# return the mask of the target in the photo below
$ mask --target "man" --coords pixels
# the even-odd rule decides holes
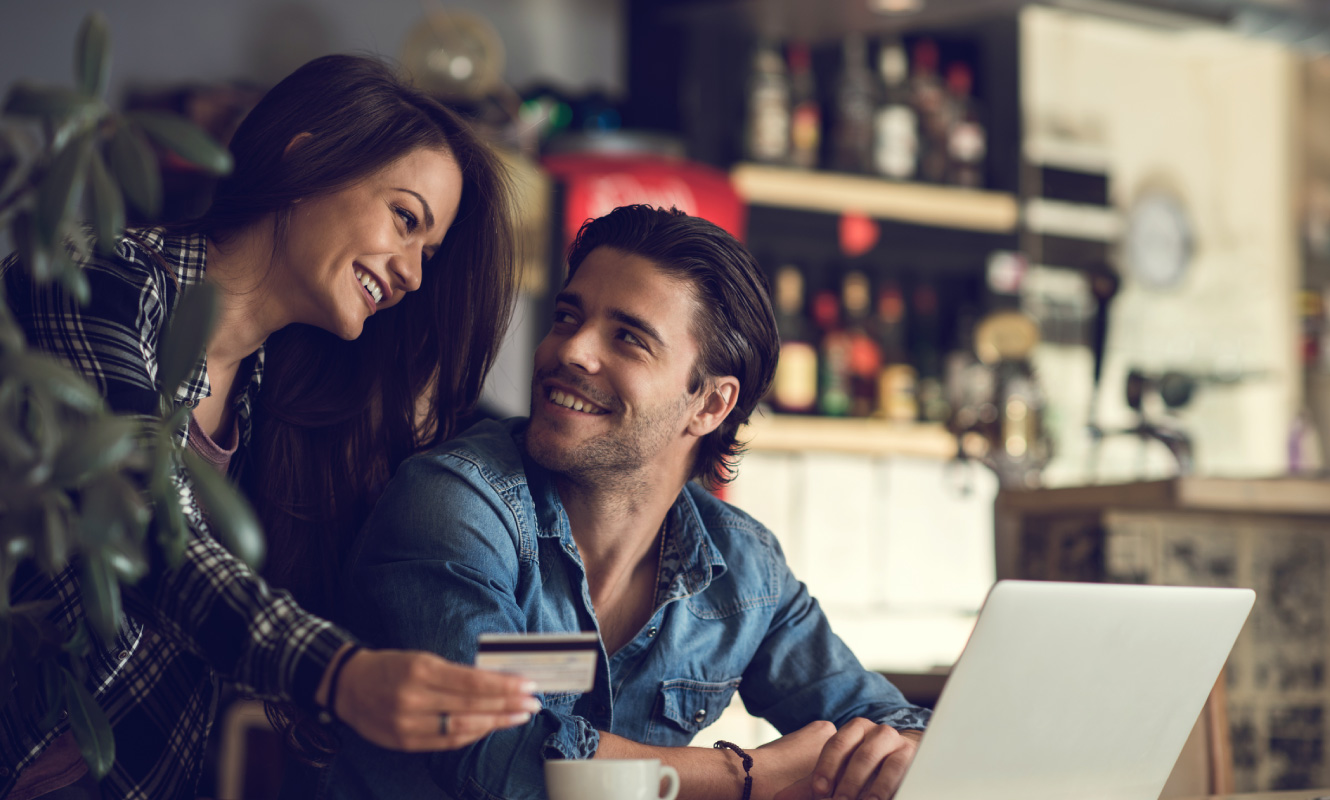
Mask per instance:
[[[681,799],[743,797],[744,769],[738,753],[687,744],[727,706],[736,689],[750,712],[770,720],[785,736],[750,752],[754,799],[887,798],[895,791],[927,718],[880,675],[864,669],[832,631],[815,601],[792,575],[771,532],[693,482],[724,483],[742,451],[736,435],[770,384],[780,346],[765,280],[755,260],[730,236],[704,219],[633,205],[586,224],[570,250],[568,279],[557,300],[550,331],[536,351],[530,419],[485,424],[402,466],[378,505],[352,563],[354,629],[380,645],[429,649],[459,663],[473,661],[479,633],[598,631],[603,646],[592,692],[543,696],[544,709],[525,726],[496,733],[465,750],[419,757],[387,752],[350,736],[332,771],[332,785],[348,796],[414,797],[428,794],[487,799],[543,797],[543,760],[553,758],[659,758],[681,773]]]

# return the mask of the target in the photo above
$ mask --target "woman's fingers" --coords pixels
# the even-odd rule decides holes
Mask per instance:
[[[468,714],[448,715],[446,728],[441,725],[441,715],[422,715],[413,727],[417,729],[414,734],[404,737],[402,749],[408,751],[429,751],[453,749],[471,744],[495,731],[524,724],[530,720],[531,714],[523,712],[515,714]]]
[[[455,665],[431,653],[384,650],[362,650],[346,661],[336,692],[335,709],[339,717],[366,739],[387,748],[402,750],[427,750],[450,749],[467,745],[497,729],[524,724],[541,706],[530,694],[531,685],[521,678]],[[440,726],[443,714],[448,714],[448,725]]]

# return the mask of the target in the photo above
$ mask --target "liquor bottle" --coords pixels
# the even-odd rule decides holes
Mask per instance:
[[[788,159],[790,146],[790,87],[783,60],[773,42],[762,40],[755,49],[747,89],[747,112],[744,136],[744,151],[747,159],[768,163],[783,163]]]
[[[780,352],[771,392],[770,401],[775,410],[785,413],[811,413],[817,410],[818,384],[818,361],[817,346],[804,314],[804,278],[798,267],[787,264],[778,270],[776,276],[776,323],[781,342]]]
[[[869,325],[871,314],[871,292],[868,278],[862,271],[850,271],[844,276],[842,288],[842,299],[845,312],[845,332],[848,339],[849,353],[850,415],[858,417],[872,416],[878,404],[878,382],[882,361],[882,349],[869,332]]]
[[[918,166],[919,134],[917,114],[910,101],[910,92],[906,83],[908,76],[908,63],[904,49],[898,40],[892,39],[884,42],[879,51],[879,75],[882,84],[881,101],[874,115],[873,167],[878,174],[898,180],[909,180],[915,177]]]
[[[814,319],[821,332],[818,362],[819,374],[818,410],[826,416],[846,416],[851,404],[849,367],[850,353],[850,340],[840,323],[840,310],[835,291],[823,290],[814,295],[813,308]]]
[[[906,335],[906,311],[903,293],[896,282],[887,282],[879,290],[876,312],[870,328],[883,356],[878,375],[878,404],[873,415],[897,422],[913,422],[918,416],[916,397],[916,373],[908,358]]]
[[[912,360],[918,372],[917,391],[919,419],[930,422],[945,422],[950,414],[949,406],[944,392],[940,340],[940,323],[937,292],[934,286],[928,283],[920,283],[915,288],[913,296],[914,321],[913,350]]]
[[[969,66],[963,63],[954,63],[949,67],[947,75],[947,91],[950,108],[950,128],[947,134],[949,170],[948,178],[950,183],[970,187],[981,187],[984,183],[984,162],[986,154],[986,132],[981,120],[977,106],[972,94],[972,74]]]
[[[866,172],[870,170],[872,158],[873,136],[872,118],[876,102],[873,76],[868,68],[865,39],[861,34],[851,34],[845,39],[842,49],[842,63],[835,90],[835,116],[833,130],[831,165],[833,169],[848,172]]]
[[[789,162],[794,166],[811,169],[818,166],[821,140],[821,108],[811,67],[811,59],[808,46],[801,42],[793,42],[789,45],[788,52],[791,97],[790,140]]]
[[[921,39],[915,44],[909,82],[911,103],[916,112],[920,134],[918,174],[922,179],[933,182],[945,182],[949,158],[947,138],[948,129],[945,91],[940,79],[938,69],[939,57],[936,43],[927,39]]]

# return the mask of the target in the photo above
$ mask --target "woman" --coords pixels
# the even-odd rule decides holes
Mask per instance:
[[[457,117],[368,59],[332,55],[308,63],[272,89],[242,123],[231,144],[236,170],[220,182],[208,214],[184,227],[133,232],[110,259],[96,258],[86,265],[93,301],[83,309],[56,287],[31,285],[22,269],[6,270],[6,294],[30,341],[84,372],[121,414],[157,415],[155,344],[183,289],[206,279],[219,289],[219,318],[203,361],[176,394],[194,410],[185,443],[224,471],[240,449],[251,448],[260,510],[275,554],[294,550],[282,537],[310,515],[310,504],[327,503],[340,531],[355,529],[389,471],[410,452],[452,432],[459,414],[474,402],[508,319],[514,289],[512,239],[501,170],[490,153]],[[371,742],[402,750],[448,749],[470,743],[496,728],[520,723],[538,706],[523,681],[447,663],[433,654],[358,649],[350,636],[270,587],[217,544],[189,500],[192,535],[180,567],[157,570],[126,594],[127,617],[115,641],[88,658],[90,681],[116,732],[117,760],[101,786],[102,796],[193,797],[220,677],[255,695],[343,722]],[[0,721],[0,796],[36,797],[89,785],[66,721],[49,730],[8,710]],[[59,621],[70,627],[82,616],[73,573],[18,576],[15,600],[42,595],[68,597]],[[307,424],[341,437],[319,450],[301,430]],[[278,391],[259,410],[255,404],[270,369]],[[280,332],[272,363],[265,366],[265,340]]]

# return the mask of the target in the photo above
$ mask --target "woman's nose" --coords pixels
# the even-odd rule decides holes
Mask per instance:
[[[421,284],[423,268],[423,253],[418,250],[394,256],[389,263],[389,268],[392,273],[396,287],[403,291],[408,292],[417,290]]]

